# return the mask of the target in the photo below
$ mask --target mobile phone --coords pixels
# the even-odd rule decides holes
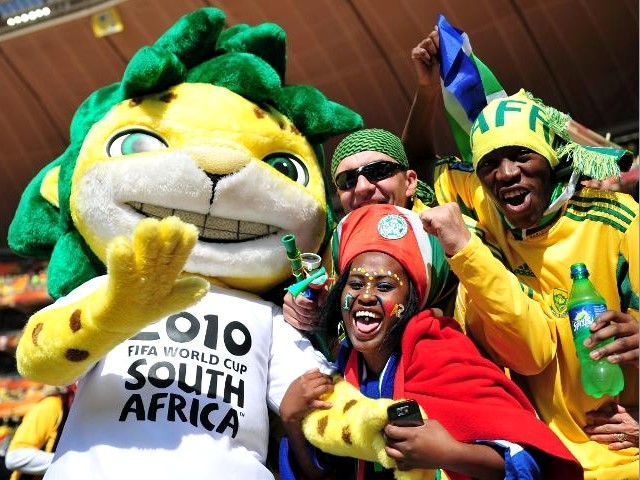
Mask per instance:
[[[418,403],[414,400],[406,400],[392,404],[387,409],[388,418],[390,423],[397,426],[419,426],[423,424],[423,421]]]

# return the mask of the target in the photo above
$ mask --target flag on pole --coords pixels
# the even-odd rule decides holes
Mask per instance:
[[[450,25],[444,16],[440,15],[437,22],[438,26],[440,43],[440,69],[442,92],[447,119],[461,156],[466,161],[471,163],[471,154],[469,138],[469,133],[473,122],[484,107],[493,99],[508,96],[503,88],[488,67],[473,54],[467,34]]]

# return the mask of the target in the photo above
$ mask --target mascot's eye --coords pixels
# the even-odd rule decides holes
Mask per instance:
[[[309,181],[309,175],[306,166],[301,161],[291,154],[285,153],[273,153],[264,158],[264,161],[271,166],[284,175],[296,182],[306,186]]]
[[[145,152],[157,151],[167,148],[167,144],[159,137],[148,132],[140,130],[128,130],[130,131],[121,132],[110,141],[107,150],[109,156],[113,157]]]

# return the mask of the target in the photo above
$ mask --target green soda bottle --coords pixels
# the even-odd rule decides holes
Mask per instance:
[[[568,302],[569,316],[576,350],[581,366],[581,382],[586,393],[595,398],[599,398],[605,395],[615,396],[624,388],[624,379],[620,365],[610,363],[605,357],[595,361],[588,356],[591,350],[583,345],[584,340],[590,335],[590,325],[599,315],[607,310],[606,302],[593,285],[589,278],[589,273],[584,263],[572,264],[570,272],[573,282]],[[606,345],[615,339],[611,338],[593,347],[593,349]]]

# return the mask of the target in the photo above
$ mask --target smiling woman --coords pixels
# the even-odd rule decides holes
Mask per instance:
[[[393,425],[385,416],[378,425],[384,426],[384,442],[355,430],[358,424],[374,423],[368,419],[349,419],[352,410],[362,412],[353,406],[361,400],[354,398],[343,404],[327,405],[319,397],[329,391],[344,392],[344,382],[333,383],[331,378],[316,371],[307,372],[290,386],[281,405],[280,413],[297,459],[308,475],[319,474],[318,463],[309,457],[308,450],[300,441],[300,421],[305,414],[304,432],[311,443],[324,452],[356,457],[366,443],[385,444],[383,456],[401,470],[419,469],[423,470],[444,469],[450,479],[487,478],[582,478],[581,467],[550,430],[537,418],[533,408],[524,395],[495,365],[481,356],[469,338],[462,333],[453,319],[435,316],[428,308],[430,292],[439,288],[438,262],[445,262],[440,244],[424,231],[419,217],[411,211],[391,205],[368,205],[354,210],[341,221],[337,229],[338,244],[336,265],[340,276],[323,306],[322,315],[331,333],[340,323],[343,333],[337,358],[337,369],[368,398],[414,399],[428,417],[422,426]],[[322,464],[323,474],[332,473],[338,478],[350,478],[356,470],[363,479],[393,478],[392,471],[380,472],[371,461],[354,462],[330,459]],[[396,478],[429,478],[428,471],[402,477],[403,472],[396,472]],[[337,408],[341,414],[332,415],[318,409]],[[343,420],[337,429],[332,422]],[[372,436],[381,435],[378,428]]]
[[[377,375],[379,375],[398,342],[409,315],[417,311],[416,293],[401,264],[390,255],[380,252],[364,252],[354,258],[348,271],[348,277],[345,273],[346,284],[342,290],[341,299],[342,321],[347,334],[354,348],[362,354],[368,367]],[[406,307],[411,302],[411,309]]]

